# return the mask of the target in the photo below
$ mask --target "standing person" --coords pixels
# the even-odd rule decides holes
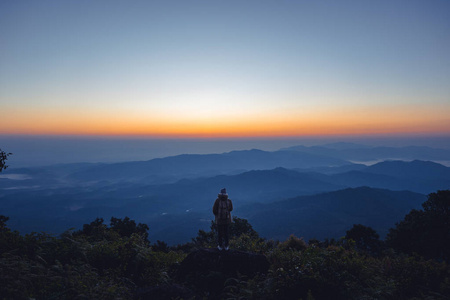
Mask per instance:
[[[213,213],[215,216],[216,223],[218,228],[218,249],[221,250],[223,249],[228,250],[229,248],[229,237],[228,230],[231,223],[231,213],[230,213],[233,209],[232,201],[228,197],[227,193],[226,188],[223,188],[218,195],[218,197],[215,201],[213,208]]]

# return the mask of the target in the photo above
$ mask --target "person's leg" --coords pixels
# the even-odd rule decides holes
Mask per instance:
[[[223,232],[224,238],[224,245],[226,250],[228,250],[229,244],[229,226],[230,225],[226,224],[225,223]]]
[[[223,246],[224,232],[224,225],[220,224],[216,227],[218,227],[218,246],[220,250]]]

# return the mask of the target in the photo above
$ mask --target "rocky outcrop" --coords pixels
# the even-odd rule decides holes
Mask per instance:
[[[269,268],[269,263],[267,259],[264,255],[230,249],[229,251],[220,251],[217,249],[200,249],[192,252],[174,269],[171,272],[174,276],[176,283],[144,288],[139,290],[135,295],[135,299],[221,299],[225,297],[223,293],[226,281],[230,278],[239,278],[243,276],[250,278],[258,274],[266,274]]]
[[[235,250],[231,249],[227,251],[220,251],[215,248],[213,249],[199,249],[189,254],[182,262],[178,271],[179,276],[184,277],[192,273],[199,273],[218,272],[230,277],[236,276],[240,274],[252,277],[258,273],[266,273],[269,267],[269,263],[267,259],[264,255],[254,253]]]
[[[134,300],[152,299],[156,300],[163,299],[199,299],[201,298],[191,290],[181,285],[177,284],[165,284],[157,286],[142,288],[137,290],[134,296]]]
[[[191,252],[180,264],[178,270],[178,280],[182,281],[190,288],[199,294],[201,293],[206,294],[208,299],[219,299],[223,298],[223,294],[225,284],[229,278],[239,278],[243,276],[250,278],[258,274],[262,274],[267,273],[270,265],[267,259],[264,255],[230,249],[229,251],[221,251],[215,249],[201,249]]]

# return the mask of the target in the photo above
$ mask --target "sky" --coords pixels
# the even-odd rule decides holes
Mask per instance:
[[[0,0],[0,135],[132,136],[201,138],[330,136],[375,135],[450,135],[450,1],[430,1],[263,1],[85,1],[22,1]]]

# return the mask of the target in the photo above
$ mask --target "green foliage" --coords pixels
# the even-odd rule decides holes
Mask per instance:
[[[217,243],[217,237],[216,239],[217,233],[217,229],[215,224],[212,220],[211,225],[211,229],[210,231],[200,230],[199,231],[196,237],[192,239],[193,243],[198,247],[210,248],[214,247]]]
[[[6,223],[9,219],[10,218],[2,215],[0,215],[0,232],[1,232],[9,231],[9,227],[8,229]]]
[[[0,148],[0,172],[8,167],[6,164],[6,160],[9,158],[7,157],[13,154],[11,153],[7,153],[3,151]]]
[[[264,254],[272,250],[276,246],[275,242],[270,240],[268,241],[264,239],[248,235],[249,234],[242,234],[237,237],[233,237],[230,241],[230,247],[237,250]]]
[[[75,232],[74,235],[77,236],[82,236],[91,241],[114,240],[120,237],[130,237],[134,234],[140,235],[144,240],[148,240],[148,232],[149,228],[148,225],[140,223],[136,224],[136,222],[128,217],[126,217],[123,219],[112,217],[110,223],[110,227],[104,224],[103,218],[97,218],[89,224],[84,224],[83,229]]]
[[[103,218],[96,218],[96,220],[95,220],[89,224],[85,224],[83,225],[83,229],[77,232],[75,232],[75,235],[83,235],[90,240],[93,241],[104,240],[102,239],[108,238],[108,230],[107,226],[102,222],[104,222]]]
[[[1,215],[0,216],[0,254],[2,254],[9,251],[15,251],[16,249],[20,249],[24,247],[23,240],[18,231],[11,231],[6,224],[6,223],[9,219],[10,218],[5,216]]]
[[[234,216],[232,222],[230,225],[230,236],[231,238],[235,238],[239,237],[244,234],[252,238],[259,238],[259,234],[255,231],[250,223],[245,219],[239,218],[235,216],[235,218]]]
[[[102,276],[89,262],[86,255],[90,245],[81,240],[73,240],[66,234],[59,238],[54,237],[44,233],[32,233],[24,236],[16,235],[20,242],[20,247],[2,252],[0,263],[2,272],[0,279],[0,293],[6,299],[20,299],[37,298],[41,299],[56,298],[74,298],[78,297],[99,298],[104,298],[120,296],[129,297],[128,287],[119,281],[115,281],[109,276]]]
[[[336,246],[330,246],[326,248],[312,246],[303,251],[275,249],[269,257],[271,261],[271,269],[267,279],[259,283],[259,295],[264,299],[304,299],[313,297],[319,299],[408,299],[414,296],[422,298],[429,297],[429,299],[443,299],[449,287],[447,280],[449,279],[448,266],[444,263],[440,263],[433,261],[426,261],[412,257],[375,257],[366,255],[354,250]]]
[[[186,254],[172,251],[165,252],[155,251],[150,247],[145,234],[142,234],[142,227],[130,225],[136,222],[128,220],[117,222],[114,228],[107,228],[100,218],[84,226],[82,230],[75,232],[67,231],[59,237],[54,237],[44,233],[34,233],[23,236],[11,231],[6,225],[7,217],[0,216],[0,242],[1,248],[0,267],[0,294],[3,299],[48,299],[52,298],[63,299],[85,298],[92,299],[131,299],[135,290],[139,287],[149,286],[164,283],[170,280],[169,272],[171,267],[183,260]],[[122,225],[135,231],[129,236],[117,229]]]
[[[389,246],[401,252],[411,254],[416,253],[427,258],[443,259],[448,261],[450,258],[450,248],[448,242],[450,239],[450,189],[429,194],[428,199],[423,205],[423,210],[412,210],[405,218],[389,231],[386,241]]]
[[[142,235],[146,239],[148,238],[148,234],[147,232],[149,229],[148,225],[140,223],[138,224],[133,220],[132,219],[131,221],[129,217],[125,217],[122,221],[122,219],[112,217],[111,220],[110,226],[112,230],[117,232],[118,234],[122,236],[129,237],[133,234],[136,233]]]
[[[0,216],[0,294],[3,299],[138,299],[136,292],[150,287],[186,285],[189,279],[198,282],[220,282],[216,285],[204,286],[202,290],[195,290],[199,298],[218,297],[226,299],[445,299],[450,293],[450,269],[446,261],[427,260],[417,255],[398,254],[392,250],[386,250],[375,253],[373,243],[379,242],[378,235],[369,227],[357,225],[347,231],[346,239],[336,240],[310,240],[308,246],[302,239],[292,235],[283,242],[268,241],[259,237],[247,220],[234,218],[230,243],[232,249],[265,254],[271,264],[268,274],[258,274],[252,278],[239,275],[229,279],[219,272],[200,274],[195,278],[179,278],[175,276],[178,265],[194,247],[216,247],[216,227],[211,223],[211,231],[200,231],[192,243],[170,247],[162,240],[150,245],[146,235],[148,228],[128,218],[120,219],[112,218],[109,228],[101,218],[84,225],[82,230],[73,232],[69,230],[57,237],[42,233],[21,235],[7,227],[8,217]],[[424,211],[413,211],[404,220],[414,219],[406,224],[403,220],[401,227],[411,224],[420,229],[417,219],[431,213],[441,223],[446,213],[445,199],[439,192],[429,198],[430,202],[424,204]]]
[[[155,251],[167,253],[170,251],[170,248],[167,243],[163,241],[157,240],[157,241],[153,246],[152,244],[152,249]]]
[[[298,251],[302,251],[306,249],[307,247],[306,241],[305,243],[303,239],[304,238],[299,238],[294,235],[290,235],[290,237],[285,241],[279,244],[279,248],[283,250],[288,250],[290,249]]]
[[[221,297],[223,299],[255,299],[253,292],[255,290],[250,287],[245,276],[241,276],[238,278],[230,278],[225,281],[224,288]]]

